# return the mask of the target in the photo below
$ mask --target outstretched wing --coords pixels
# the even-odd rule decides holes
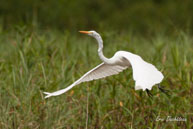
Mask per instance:
[[[121,51],[118,54],[122,56],[129,61],[132,67],[133,73],[133,78],[135,81],[135,88],[136,90],[143,89],[143,90],[147,89],[151,90],[151,89],[155,84],[159,84],[163,79],[164,77],[162,73],[153,65],[145,61],[139,56],[135,54],[129,52]]]
[[[77,81],[77,84],[79,84],[83,82],[94,80],[100,79],[101,78],[105,78],[105,77],[117,74],[127,68],[128,67],[124,67],[117,65],[110,65],[103,63],[102,63],[96,67],[85,74]]]
[[[53,96],[57,96],[62,94],[66,92],[76,85],[81,84],[79,83],[90,81],[95,80],[109,76],[117,74],[120,72],[121,72],[127,68],[128,67],[125,67],[117,65],[110,65],[103,63],[100,64],[91,70],[86,73],[79,79],[72,84],[66,88],[52,93],[44,92],[47,96],[44,97],[47,98]]]

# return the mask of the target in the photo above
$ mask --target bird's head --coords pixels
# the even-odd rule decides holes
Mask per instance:
[[[80,33],[87,34],[88,35],[96,38],[96,37],[100,36],[97,32],[92,30],[93,31],[79,31]]]

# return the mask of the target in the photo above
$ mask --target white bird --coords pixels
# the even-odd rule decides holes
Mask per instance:
[[[98,54],[99,56],[102,61],[102,63],[97,66],[83,75],[82,77],[66,88],[52,93],[46,92],[44,92],[44,94],[48,95],[44,97],[47,98],[53,96],[57,96],[62,94],[66,92],[75,86],[83,82],[100,79],[109,76],[117,74],[130,67],[132,67],[133,73],[133,78],[135,81],[135,90],[137,90],[142,89],[143,91],[147,90],[148,95],[153,95],[149,92],[155,84],[159,84],[160,84],[164,77],[162,73],[160,71],[159,72],[155,66],[145,61],[139,56],[135,54],[125,51],[120,51],[116,52],[112,58],[106,58],[103,54],[103,41],[101,37],[97,32],[93,31],[78,31],[81,33],[86,34],[96,39],[98,43]],[[158,85],[158,86],[162,92],[164,90]]]

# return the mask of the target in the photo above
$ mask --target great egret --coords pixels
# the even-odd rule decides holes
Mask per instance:
[[[112,58],[106,58],[103,54],[103,41],[101,37],[97,32],[93,31],[78,31],[81,33],[86,34],[96,39],[98,43],[98,54],[100,58],[103,62],[97,66],[83,75],[82,77],[66,88],[52,93],[46,92],[44,92],[44,94],[48,95],[44,97],[47,98],[53,96],[57,96],[62,94],[66,92],[75,86],[83,82],[92,81],[90,80],[95,80],[109,76],[117,74],[130,67],[132,67],[133,73],[133,78],[135,81],[135,90],[137,90],[141,89],[144,91],[146,90],[149,96],[153,95],[149,92],[155,84],[158,84],[159,89],[164,92],[164,91],[159,85],[161,81],[162,81],[164,77],[162,73],[160,71],[159,72],[155,66],[149,63],[144,61],[141,57],[135,54],[125,51],[120,51],[116,52]]]

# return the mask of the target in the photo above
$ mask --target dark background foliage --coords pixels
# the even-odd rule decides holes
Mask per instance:
[[[53,27],[61,30],[70,29],[70,30],[83,28],[86,29],[105,29],[126,30],[130,29],[139,31],[140,32],[145,32],[163,30],[170,32],[176,29],[181,29],[187,31],[191,31],[192,24],[193,18],[192,11],[193,13],[193,0],[143,0],[99,0],[95,1],[87,0],[56,0],[58,1],[50,0],[15,0],[17,1],[9,0],[1,0],[0,5],[0,20],[3,27],[4,28],[10,27],[14,25],[19,25],[40,26],[43,28],[48,28]]]

